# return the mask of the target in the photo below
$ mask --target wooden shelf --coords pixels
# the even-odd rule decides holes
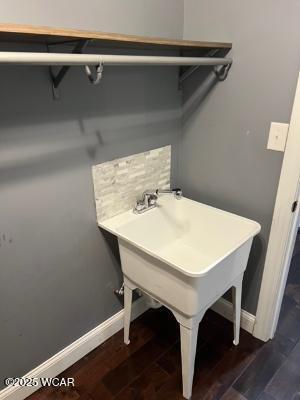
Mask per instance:
[[[40,43],[49,44],[81,40],[90,40],[95,45],[99,47],[108,47],[148,49],[160,49],[184,51],[196,51],[214,49],[219,49],[228,50],[232,48],[232,43],[215,42],[180,40],[176,40],[163,38],[129,35],[91,31],[68,29],[64,29],[39,26],[12,24],[2,24],[0,26],[0,41],[18,42],[25,43]]]

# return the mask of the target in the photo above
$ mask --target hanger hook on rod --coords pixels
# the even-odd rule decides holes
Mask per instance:
[[[95,85],[99,84],[100,81],[102,77],[103,73],[103,63],[98,63],[100,64],[96,66],[96,76],[94,77],[89,66],[87,65],[85,65],[85,71],[91,84]]]
[[[230,63],[226,65],[223,65],[220,69],[218,66],[214,66],[214,72],[218,80],[219,81],[223,81],[227,78],[229,70],[230,70],[232,64]]]

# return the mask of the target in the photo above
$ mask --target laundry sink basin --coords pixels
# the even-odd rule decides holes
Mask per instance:
[[[183,197],[180,201],[170,196],[166,196],[159,199],[157,207],[140,215],[134,214],[131,210],[107,220],[98,225],[114,234],[120,238],[152,256],[161,260],[173,268],[188,276],[197,277],[206,275],[223,260],[260,231],[260,225],[256,222],[209,206]]]
[[[125,289],[124,341],[129,344],[129,331],[132,291],[138,288],[171,310],[180,324],[181,338],[183,385],[183,394],[186,399],[191,397],[195,352],[197,340],[198,325],[207,309],[230,288],[234,288],[234,343],[238,345],[240,324],[241,292],[243,274],[246,268],[253,238],[260,230],[260,225],[256,222],[183,197],[179,201],[170,195],[159,199],[156,207],[141,214],[135,214],[131,210],[99,223],[101,227],[109,231],[118,237]]]

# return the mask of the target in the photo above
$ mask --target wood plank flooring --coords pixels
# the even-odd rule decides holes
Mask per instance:
[[[242,330],[240,345],[236,347],[232,344],[232,324],[216,314],[209,310],[200,324],[196,360],[192,400],[300,400],[300,235],[298,235],[291,266],[277,332],[275,338],[267,343],[262,343],[246,332]],[[133,323],[131,329],[131,342],[129,346],[123,345],[123,331],[119,332],[107,341],[60,375],[75,378],[75,387],[67,389],[44,388],[30,396],[30,400],[181,400],[181,367],[178,323],[166,309],[162,308],[158,310],[150,310]]]

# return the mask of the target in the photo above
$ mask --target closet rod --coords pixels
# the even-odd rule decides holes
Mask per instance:
[[[0,64],[37,65],[63,65],[67,66],[76,65],[97,65],[101,64],[108,65],[176,65],[180,66],[205,65],[209,66],[210,65],[232,65],[232,58],[196,57],[184,57],[162,56],[144,56],[122,55],[90,54],[81,54],[49,53],[14,52],[0,52]]]

